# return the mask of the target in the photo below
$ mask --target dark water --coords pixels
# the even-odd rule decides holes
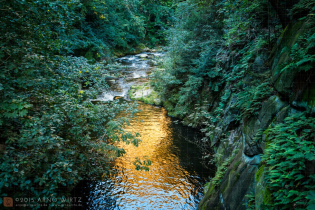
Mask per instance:
[[[213,175],[211,171],[202,167],[201,162],[201,156],[200,152],[196,146],[188,142],[201,138],[196,130],[181,125],[167,115],[167,111],[163,108],[149,105],[139,102],[138,109],[143,111],[138,113],[125,130],[140,133],[142,142],[137,147],[120,143],[117,146],[125,148],[126,153],[124,156],[117,159],[113,165],[115,174],[103,181],[89,181],[83,182],[73,191],[74,195],[83,197],[84,209],[149,209],[170,209],[181,210],[196,209],[203,195],[203,186],[210,175]],[[136,171],[133,163],[136,157],[143,159],[147,155],[152,162],[149,171]]]

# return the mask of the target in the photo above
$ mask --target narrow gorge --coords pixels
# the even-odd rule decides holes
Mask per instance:
[[[30,209],[128,209],[269,210],[291,209],[298,210],[315,210],[315,0],[92,0],[36,0],[2,0],[0,5],[0,208]]]

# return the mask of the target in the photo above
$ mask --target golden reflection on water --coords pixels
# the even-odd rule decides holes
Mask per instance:
[[[156,107],[139,103],[138,109],[143,110],[137,114],[126,128],[127,131],[140,133],[142,142],[137,147],[120,142],[116,145],[125,149],[127,153],[115,160],[114,167],[118,172],[112,179],[114,183],[115,193],[118,197],[116,203],[122,209],[195,209],[197,204],[194,203],[194,195],[200,193],[194,184],[199,182],[190,177],[196,176],[196,172],[189,172],[181,166],[179,157],[178,156],[180,148],[174,144],[174,131],[171,125],[171,119],[167,115],[167,111],[163,108]],[[146,155],[153,162],[148,171],[137,171],[133,163],[138,156],[142,161]]]

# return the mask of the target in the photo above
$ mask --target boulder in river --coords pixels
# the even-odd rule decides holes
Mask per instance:
[[[122,96],[116,96],[115,95],[114,100],[124,99],[124,97]]]
[[[146,54],[140,54],[139,57],[142,58],[147,58],[149,56]]]
[[[129,93],[128,93],[131,100],[135,100],[142,101],[147,104],[161,105],[162,102],[159,95],[153,90],[154,89],[147,84],[149,83],[147,83],[143,85],[133,86],[130,88]]]
[[[116,61],[124,65],[130,65],[134,62],[133,61],[127,58],[120,58],[122,59],[117,59]]]

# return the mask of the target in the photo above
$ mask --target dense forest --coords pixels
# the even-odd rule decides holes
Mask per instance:
[[[146,0],[60,0],[56,1],[36,0],[2,0],[0,4],[0,28],[1,32],[0,69],[0,196],[1,206],[3,197],[44,197],[67,196],[82,179],[98,179],[111,173],[110,162],[126,152],[112,145],[118,140],[136,145],[140,142],[138,134],[126,132],[124,126],[137,110],[135,104],[116,101],[109,103],[91,103],[108,85],[104,76],[110,71],[115,71],[111,65],[117,57],[144,51],[148,49],[163,46],[166,53],[163,63],[152,73],[150,83],[160,98],[169,115],[179,118],[185,125],[200,129],[204,137],[195,143],[200,147],[206,164],[216,164],[216,174],[205,186],[205,194],[197,209],[315,209],[315,12],[315,0]],[[115,117],[125,111],[124,117]]]

